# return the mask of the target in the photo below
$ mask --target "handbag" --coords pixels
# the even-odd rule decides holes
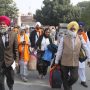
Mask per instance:
[[[44,53],[44,51],[38,50],[37,53],[37,70],[41,70],[39,69],[43,67],[43,62],[42,57]]]
[[[52,43],[47,46],[47,47],[51,52],[56,53],[58,48],[58,46]]]
[[[81,63],[85,61],[87,58],[85,51],[81,48],[80,51],[79,56],[79,60]]]
[[[31,53],[30,56],[30,61],[29,59],[27,66],[28,64],[28,70],[36,70],[37,64],[37,58],[35,54],[33,53]]]
[[[61,88],[62,82],[61,73],[60,66],[53,66],[50,70],[50,74],[49,78],[50,86],[53,88]]]
[[[42,57],[42,61],[43,60],[51,62],[52,58],[52,52],[47,48],[44,53]]]

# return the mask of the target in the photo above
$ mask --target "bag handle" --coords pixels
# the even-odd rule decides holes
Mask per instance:
[[[54,65],[51,69],[50,67],[50,71],[51,71],[57,68],[57,69],[61,67],[58,65]]]

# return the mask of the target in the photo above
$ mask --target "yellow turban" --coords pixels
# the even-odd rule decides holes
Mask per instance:
[[[67,28],[69,31],[72,27],[75,28],[75,32],[77,32],[79,30],[79,26],[77,22],[75,21],[70,22],[67,26]]]

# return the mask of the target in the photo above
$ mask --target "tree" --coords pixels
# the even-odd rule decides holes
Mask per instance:
[[[70,22],[72,20],[79,20],[80,16],[80,11],[79,13],[80,9],[77,7],[73,6],[70,4],[70,0],[44,0],[43,2],[44,6],[40,9],[42,10],[37,10],[36,12],[35,19],[41,22],[42,24],[47,25],[58,25],[61,21],[62,23],[65,22]]]
[[[17,10],[16,5],[14,1],[12,0],[0,0],[0,15],[5,15],[10,17],[11,18],[15,18],[17,15],[18,8]]]
[[[82,1],[84,2],[80,2],[76,5],[82,8],[85,8],[88,4],[89,6],[89,3],[90,1]]]
[[[90,17],[90,1],[83,1],[85,2],[81,2],[76,5],[79,6],[81,10],[81,16],[80,21],[84,21],[84,22],[87,24],[85,25],[90,27],[90,19],[89,21]]]

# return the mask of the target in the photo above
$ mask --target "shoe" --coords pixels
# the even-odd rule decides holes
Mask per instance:
[[[42,79],[46,79],[46,75],[45,77],[43,74]]]
[[[28,80],[26,77],[22,77],[22,80],[25,82],[29,81]]]
[[[81,82],[81,85],[87,88],[89,86],[85,83],[87,82]]]
[[[12,87],[10,88],[9,89],[9,90],[13,90],[13,87]]]
[[[70,90],[72,90],[72,86],[70,86]]]
[[[42,75],[39,75],[38,78],[41,79],[42,79]]]

